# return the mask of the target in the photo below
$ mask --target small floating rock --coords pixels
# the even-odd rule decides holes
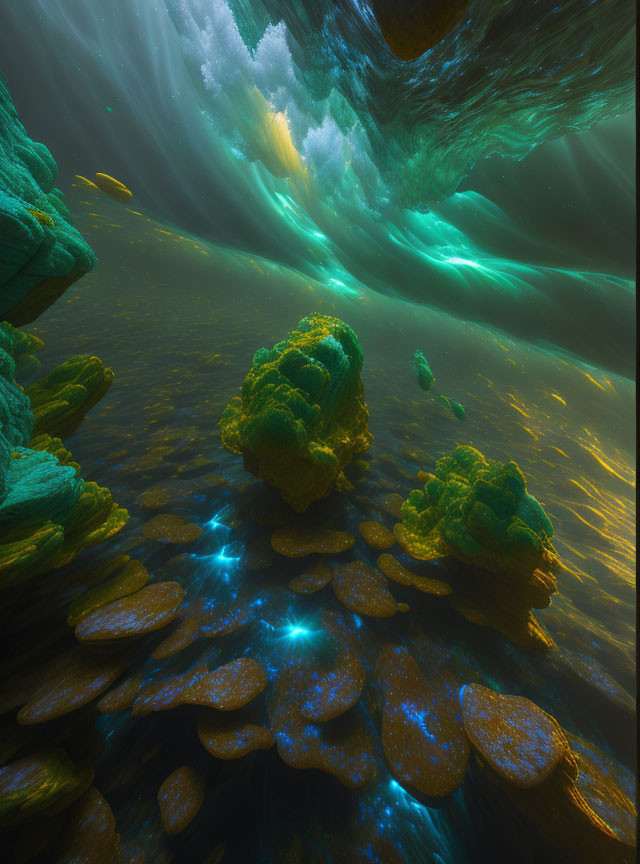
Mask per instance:
[[[365,521],[359,524],[359,530],[363,538],[368,545],[375,549],[381,550],[389,548],[395,544],[395,538],[392,532],[379,522],[375,521]]]
[[[132,560],[127,562],[118,574],[99,585],[84,592],[74,600],[67,617],[67,623],[74,628],[84,616],[98,608],[112,601],[132,594],[144,587],[149,580],[148,571],[140,561]]]
[[[271,537],[271,544],[274,550],[285,557],[294,558],[300,558],[310,554],[336,554],[346,551],[352,547],[355,541],[353,535],[345,531],[322,528],[315,528],[301,529],[293,527],[278,529]]]
[[[201,742],[207,751],[217,759],[228,760],[240,758],[253,750],[270,748],[274,744],[275,740],[270,730],[263,726],[241,720],[234,716],[221,716],[211,712],[201,718],[198,724],[198,735]]]
[[[297,769],[315,768],[335,776],[344,786],[358,788],[372,781],[377,776],[372,746],[361,707],[357,705],[347,712],[329,723],[314,724],[306,720],[300,712],[308,685],[307,676],[297,668],[290,668],[278,676],[272,710],[272,730],[275,737],[279,755],[286,764]]]
[[[337,659],[329,670],[318,665],[310,668],[307,675],[308,683],[300,709],[302,717],[314,723],[329,721],[346,712],[359,701],[365,681],[366,670],[346,629],[340,626],[336,617],[326,614],[323,619],[327,633],[331,635],[337,647]]]
[[[108,174],[100,173],[96,173],[95,178],[95,184],[99,189],[107,194],[115,200],[121,203],[129,203],[133,197],[133,193],[125,185]]]
[[[96,706],[99,712],[105,714],[115,713],[128,708],[131,706],[142,682],[142,676],[138,675],[129,678],[100,698],[96,704]]]
[[[377,504],[388,514],[397,519],[401,519],[401,509],[404,499],[399,493],[392,493],[377,500]]]
[[[179,621],[174,631],[155,648],[152,654],[153,659],[159,660],[170,657],[192,644],[198,637],[200,633],[200,626],[196,617],[188,617]]]
[[[289,588],[297,593],[306,595],[314,593],[328,584],[332,578],[332,572],[331,567],[325,562],[320,560],[315,562],[305,569],[302,574],[291,579],[289,583]]]
[[[446,582],[428,577],[416,574],[406,568],[389,553],[383,553],[377,560],[377,565],[384,574],[390,579],[399,584],[415,587],[424,593],[431,594],[437,596],[446,596],[452,594],[452,588]]]
[[[75,631],[76,639],[93,642],[139,636],[159,629],[165,626],[176,616],[183,598],[183,591],[180,585],[174,582],[163,582],[149,585],[132,595],[112,602],[100,607],[82,618]]]
[[[142,528],[142,533],[145,538],[162,542],[179,543],[192,543],[202,535],[202,528],[194,523],[187,523],[179,516],[172,514],[160,514],[147,522]]]
[[[437,400],[445,407],[450,409],[453,414],[457,419],[462,421],[466,419],[466,412],[463,406],[446,396],[440,395]]]
[[[355,561],[344,564],[340,564],[333,568],[333,588],[340,602],[349,609],[359,614],[380,618],[390,617],[398,611],[398,607],[394,598],[388,590],[386,577],[378,571],[370,569],[363,561]]]
[[[178,834],[185,830],[197,814],[204,800],[204,783],[196,771],[189,766],[182,766],[173,773],[162,783],[157,796],[163,828],[167,834],[172,835]]]
[[[48,749],[13,762],[0,768],[0,827],[7,828],[38,816],[42,817],[59,811],[68,806],[88,789],[92,780],[92,772],[78,770],[63,749]]]
[[[139,494],[136,498],[136,504],[140,507],[151,510],[163,508],[170,504],[172,498],[170,490],[163,483],[158,483]]]

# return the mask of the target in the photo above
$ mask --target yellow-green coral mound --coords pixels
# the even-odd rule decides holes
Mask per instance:
[[[480,567],[494,573],[517,577],[540,568],[553,571],[557,565],[556,553],[550,539],[553,535],[553,527],[539,502],[527,492],[525,478],[515,462],[501,463],[489,460],[472,447],[458,446],[453,453],[438,460],[435,473],[426,483],[423,491],[414,489],[402,506],[402,522],[395,527],[396,536],[407,551],[419,560],[428,560],[450,554],[464,563]]]
[[[35,420],[34,425],[34,435],[45,433],[60,437],[67,437],[79,426],[86,412],[102,398],[112,383],[114,376],[113,370],[105,366],[98,357],[87,355],[78,355],[68,359],[53,370],[50,375],[33,383],[27,390]]]
[[[229,402],[220,421],[223,443],[230,451],[243,456],[245,469],[280,489],[283,497],[295,510],[302,512],[315,500],[323,498],[336,486],[346,485],[343,470],[354,455],[367,449],[373,439],[368,430],[368,416],[361,377],[362,353],[357,337],[351,328],[339,319],[313,313],[304,318],[285,340],[276,344],[272,349],[260,348],[254,356],[253,364],[242,386],[242,394]]]
[[[549,648],[554,644],[534,618],[531,608],[546,608],[558,586],[555,577],[558,561],[551,539],[553,529],[546,514],[536,499],[527,493],[525,479],[515,462],[501,463],[488,460],[474,448],[458,446],[452,454],[437,461],[435,476],[430,475],[423,490],[414,490],[403,504],[401,510],[402,522],[395,525],[394,534],[406,552],[421,561],[451,556],[466,565],[457,575],[450,601],[460,614],[478,625],[493,627],[515,643],[532,648]]]

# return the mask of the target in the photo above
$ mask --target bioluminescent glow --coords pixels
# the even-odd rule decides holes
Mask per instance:
[[[314,634],[314,632],[304,625],[298,624],[289,624],[285,629],[285,635],[288,639],[297,640],[305,640],[311,638]]]
[[[228,530],[228,526],[224,523],[223,518],[224,514],[229,510],[226,506],[220,510],[205,523],[205,528],[211,530],[215,530],[219,528],[223,528]]]

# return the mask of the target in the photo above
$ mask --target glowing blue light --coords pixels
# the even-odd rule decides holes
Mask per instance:
[[[288,630],[287,636],[292,639],[305,638],[311,635],[311,631],[305,627],[298,625],[289,625]]]
[[[226,547],[223,547],[219,552],[214,555],[215,560],[222,564],[233,564],[240,560],[240,556],[235,557],[233,556],[226,556],[225,551]]]
[[[205,523],[205,527],[211,530],[214,530],[220,527],[228,529],[228,526],[224,522],[220,521],[223,516],[228,508],[224,507],[216,513]]]

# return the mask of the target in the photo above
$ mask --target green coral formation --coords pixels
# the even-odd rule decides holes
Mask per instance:
[[[0,326],[0,346],[14,359],[16,376],[21,373],[23,374],[32,372],[40,368],[40,362],[35,355],[44,345],[43,341],[36,336],[25,333],[13,327],[7,321],[1,321]]]
[[[423,353],[419,350],[416,350],[414,357],[414,367],[417,374],[419,386],[426,392],[430,391],[435,381],[435,379],[428,363]]]
[[[366,451],[372,440],[368,427],[368,416],[361,377],[362,352],[356,335],[350,327],[337,318],[313,313],[303,319],[285,340],[278,343],[271,349],[261,348],[254,354],[253,364],[243,384],[241,395],[228,403],[220,422],[223,445],[232,452],[243,456],[245,469],[279,488],[284,499],[298,512],[304,512],[313,501],[326,497],[334,487],[346,488],[347,484],[343,471],[354,455]]]
[[[0,317],[17,326],[31,322],[59,296],[74,281],[93,267],[96,259],[88,245],[73,226],[71,217],[62,199],[62,193],[53,186],[58,168],[45,145],[31,141],[20,122],[5,83],[0,79]]]
[[[553,529],[548,517],[537,500],[527,492],[525,479],[515,462],[501,463],[489,460],[472,447],[458,446],[453,453],[437,461],[435,475],[430,475],[423,490],[414,490],[401,506],[402,522],[394,526],[394,533],[404,550],[416,559],[429,560],[451,556],[464,565],[454,578],[450,602],[460,614],[477,624],[494,628],[511,640],[526,647],[543,648],[552,646],[553,642],[537,623],[530,609],[547,607],[558,586],[554,575],[559,563],[551,540]]]
[[[127,511],[117,507],[107,489],[82,481],[69,454],[59,439],[41,433],[34,440],[34,447],[29,447],[34,426],[34,417],[29,398],[15,382],[15,361],[11,352],[21,353],[24,346],[30,344],[26,335],[1,327],[0,332],[0,536],[0,588],[5,589],[68,563],[81,550],[105,539],[118,531],[128,518]]]
[[[98,357],[87,355],[78,355],[68,359],[53,370],[50,375],[33,383],[27,390],[34,416],[34,435],[45,433],[62,438],[67,437],[77,429],[87,411],[103,397],[112,383],[114,375],[113,370],[105,366]]]
[[[544,510],[535,498],[527,493],[525,478],[515,462],[501,463],[489,460],[473,447],[458,446],[453,453],[438,460],[435,473],[426,483],[423,491],[414,489],[402,506],[402,522],[396,526],[396,536],[414,557],[425,560],[449,554],[468,564],[478,566],[495,573],[515,576],[534,570],[545,562],[549,565],[556,560],[555,550],[551,542],[553,528]]]

